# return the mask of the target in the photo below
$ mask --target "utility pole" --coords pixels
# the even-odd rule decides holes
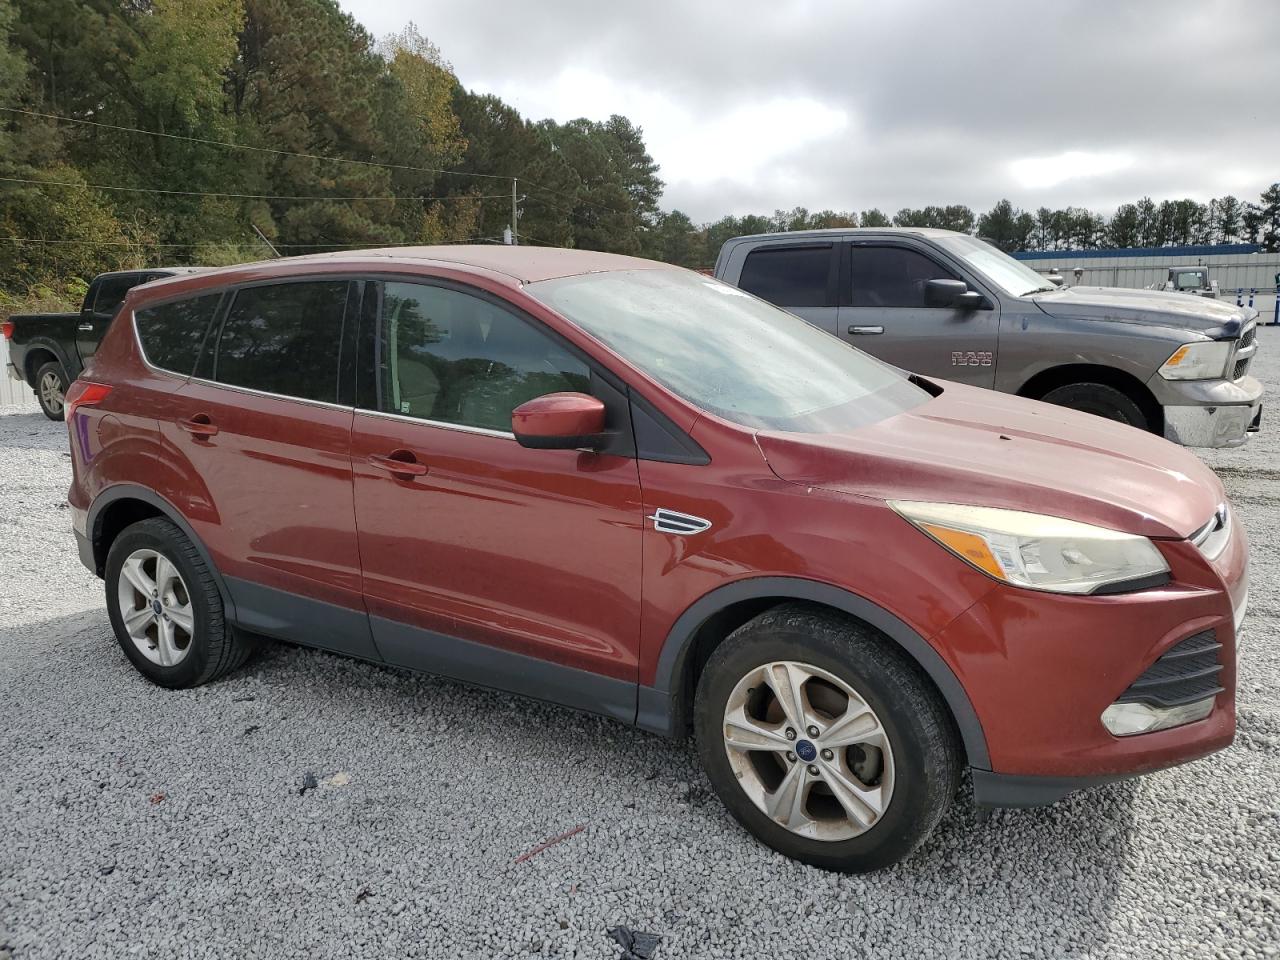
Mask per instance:
[[[514,245],[518,244],[517,231],[517,179],[513,178],[512,182],[511,205],[511,243]]]

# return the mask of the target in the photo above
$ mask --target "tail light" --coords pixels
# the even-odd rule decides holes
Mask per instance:
[[[82,406],[94,406],[102,402],[110,393],[113,388],[103,384],[79,380],[75,380],[66,392],[64,401],[66,421],[70,422],[78,408]]]
[[[13,321],[4,321],[0,323],[0,334],[2,334],[5,340],[11,340],[14,334],[15,324]]]

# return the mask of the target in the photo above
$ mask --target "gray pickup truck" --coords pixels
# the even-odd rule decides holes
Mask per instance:
[[[1159,291],[1076,286],[1062,289],[1018,261],[975,237],[944,230],[908,229],[834,229],[738,237],[723,244],[713,275],[782,307],[879,358],[914,373],[973,384],[1090,412],[1159,434],[1190,447],[1228,447],[1242,444],[1260,425],[1263,387],[1248,372],[1256,344],[1257,311],[1226,302]]]

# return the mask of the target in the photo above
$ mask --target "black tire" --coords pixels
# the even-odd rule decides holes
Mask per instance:
[[[1123,391],[1113,386],[1091,382],[1064,385],[1053,389],[1039,398],[1045,402],[1096,415],[1143,430],[1150,430],[1150,421],[1139,404]]]
[[[844,872],[862,872],[883,868],[908,856],[939,824],[957,791],[962,768],[960,747],[950,714],[921,670],[887,638],[857,620],[813,605],[790,602],[765,612],[731,634],[713,653],[700,676],[694,707],[694,725],[700,759],[716,792],[734,817],[764,844],[789,857],[822,868]],[[724,710],[736,684],[753,670],[774,661],[797,661],[827,671],[852,687],[878,715],[893,753],[894,779],[892,797],[877,822],[857,836],[836,840],[815,839],[792,832],[759,809],[741,786],[729,762],[724,737]]]
[[[166,519],[157,517],[138,522],[128,527],[117,536],[109,551],[104,576],[109,617],[120,646],[135,668],[154,683],[172,689],[193,687],[215,680],[243,664],[254,649],[251,640],[225,623],[222,599],[211,571],[191,542],[176,525]],[[118,594],[122,568],[127,558],[136,551],[145,548],[161,554],[177,568],[189,598],[194,622],[194,630],[183,658],[172,666],[163,666],[147,658],[132,640],[124,626]]]
[[[60,422],[64,420],[65,412],[65,395],[70,383],[61,364],[56,361],[49,361],[39,367],[36,373],[35,384],[35,393],[42,412],[51,420]],[[58,383],[56,398],[47,398],[42,387],[46,377],[56,378]]]

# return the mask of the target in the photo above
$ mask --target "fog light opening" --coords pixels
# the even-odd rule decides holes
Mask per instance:
[[[1101,722],[1113,736],[1122,737],[1154,732],[1175,727],[1205,719],[1212,711],[1216,697],[1209,697],[1202,700],[1172,707],[1160,707],[1138,702],[1118,702],[1111,705],[1101,714]]]

